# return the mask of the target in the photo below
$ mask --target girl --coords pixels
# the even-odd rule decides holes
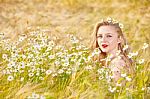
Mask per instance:
[[[96,24],[93,34],[92,50],[95,50],[93,49],[98,48],[100,50],[100,54],[98,56],[94,56],[93,59],[98,61],[103,65],[111,69],[111,70],[113,74],[114,80],[117,81],[121,76],[121,70],[124,70],[129,72],[133,69],[131,69],[132,61],[127,57],[128,51],[129,50],[124,48],[126,44],[126,40],[123,34],[121,29],[121,25],[117,22],[109,18],[107,21],[103,21]]]

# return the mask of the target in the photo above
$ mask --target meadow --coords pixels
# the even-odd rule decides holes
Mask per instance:
[[[77,0],[0,0],[0,99],[149,99],[150,95],[150,45],[150,4],[150,0]],[[111,17],[123,24],[123,31],[126,37],[131,50],[128,56],[134,60],[134,67],[135,71],[134,75],[122,72],[121,77],[117,83],[113,82],[110,70],[97,62],[92,60],[92,57],[100,52],[96,49],[91,53],[90,47],[94,25],[102,19],[106,19],[107,17]],[[120,84],[125,81],[124,85]]]

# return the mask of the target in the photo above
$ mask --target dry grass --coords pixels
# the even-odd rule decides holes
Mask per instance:
[[[149,26],[150,20],[150,1],[148,0],[91,0],[0,0],[0,33],[5,33],[5,39],[10,38],[12,39],[12,42],[14,42],[18,36],[24,33],[27,34],[31,31],[38,30],[43,30],[51,36],[56,36],[60,38],[57,43],[62,43],[66,44],[67,42],[65,35],[68,34],[75,34],[77,37],[82,38],[81,42],[87,46],[90,44],[91,36],[95,23],[99,21],[103,18],[111,17],[115,19],[124,24],[124,28],[123,30],[126,36],[128,41],[131,46],[133,51],[135,51],[141,47],[145,43],[150,44],[150,24]],[[62,94],[69,95],[71,96],[67,99],[72,99],[76,98],[85,99],[86,96],[93,97],[89,95],[93,95],[95,93],[95,95],[103,96],[103,94],[99,95],[103,92],[96,92],[94,90],[88,89],[84,90],[84,85],[80,85],[82,89],[75,88],[77,90],[71,89],[79,86],[70,86],[65,89],[66,93],[61,92],[54,95],[58,96]],[[8,92],[12,93],[5,98],[11,98],[17,92],[15,98],[24,98],[29,95],[36,86],[30,86],[26,83],[23,87],[19,84],[20,87],[16,88],[12,87],[12,88],[5,88],[7,89],[4,94],[5,97]],[[150,46],[147,51],[139,57],[144,58],[149,61],[150,55]],[[0,71],[4,68],[0,62]],[[54,92],[47,92],[53,96]],[[0,75],[0,80],[3,80],[1,74]],[[91,85],[87,82],[84,82],[89,86]],[[15,92],[10,92],[14,89],[11,89],[14,88]],[[144,66],[150,66],[148,61],[148,64]],[[20,95],[25,92],[26,90],[26,94]],[[0,88],[4,88],[1,85]],[[39,93],[43,89],[39,90]]]

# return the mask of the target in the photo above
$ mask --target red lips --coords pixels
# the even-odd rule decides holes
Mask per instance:
[[[104,48],[108,47],[108,45],[106,44],[102,44],[103,49]]]

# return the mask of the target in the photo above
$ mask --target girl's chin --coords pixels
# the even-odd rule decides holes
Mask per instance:
[[[106,49],[101,49],[103,53],[104,52],[107,53],[109,51]]]
[[[107,47],[105,48],[101,47],[102,52],[108,53],[109,52],[109,48]]]

